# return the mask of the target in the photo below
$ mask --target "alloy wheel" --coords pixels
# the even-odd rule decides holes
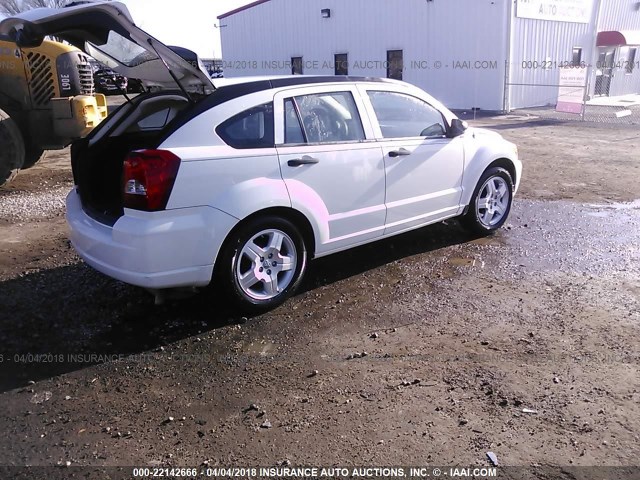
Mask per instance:
[[[239,252],[235,268],[235,274],[238,285],[245,295],[256,300],[269,300],[275,298],[288,288],[294,279],[298,259],[294,241],[287,233],[277,229],[266,229],[252,236],[242,247]]]

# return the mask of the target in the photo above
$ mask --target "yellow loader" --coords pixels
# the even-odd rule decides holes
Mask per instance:
[[[62,43],[46,40],[36,48],[19,48],[6,37],[0,37],[0,186],[14,178],[19,170],[31,167],[41,159],[49,149],[61,149],[67,146],[75,139],[85,136],[107,116],[106,97],[95,93],[93,73],[88,56],[76,48]]]

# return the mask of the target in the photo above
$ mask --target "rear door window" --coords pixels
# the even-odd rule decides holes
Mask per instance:
[[[355,142],[363,141],[365,136],[358,110],[351,92],[330,92],[324,93],[299,96],[285,100],[285,144],[311,143],[332,143]]]

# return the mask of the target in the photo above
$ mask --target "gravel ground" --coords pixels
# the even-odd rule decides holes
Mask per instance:
[[[8,192],[0,196],[0,210],[2,213],[2,220],[10,222],[28,222],[41,219],[48,219],[64,213],[65,199],[70,190],[70,186],[63,186],[54,188],[50,190],[35,192]]]
[[[212,291],[155,306],[149,294],[98,274],[78,259],[66,240],[62,201],[71,178],[65,151],[22,174],[0,196],[0,416],[2,465],[141,466],[400,465],[491,465],[486,454],[491,450],[504,466],[627,466],[636,464],[640,451],[640,346],[640,189],[637,185],[640,135],[637,130],[573,124],[526,123],[489,117],[478,123],[495,128],[518,145],[525,163],[523,186],[507,227],[491,238],[471,239],[452,221],[313,262],[301,292],[275,312],[249,319],[238,316]],[[67,470],[29,471],[30,477],[67,478]],[[572,478],[557,472],[535,478]]]

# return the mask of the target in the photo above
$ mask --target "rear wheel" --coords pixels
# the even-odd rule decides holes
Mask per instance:
[[[5,183],[11,181],[22,167],[25,159],[25,147],[23,139],[18,126],[13,119],[11,119],[7,113],[0,109],[0,185]]]
[[[252,220],[238,230],[227,243],[216,267],[218,281],[214,281],[213,287],[219,284],[228,291],[233,302],[244,311],[255,313],[265,312],[278,306],[291,296],[300,283],[306,269],[307,253],[303,238],[295,226],[287,220],[279,217],[267,217]]]
[[[511,209],[513,197],[513,181],[508,171],[502,168],[496,167],[487,170],[481,177],[472,196],[467,212],[461,219],[463,226],[473,233],[484,235],[488,235],[503,226],[507,219]]]

